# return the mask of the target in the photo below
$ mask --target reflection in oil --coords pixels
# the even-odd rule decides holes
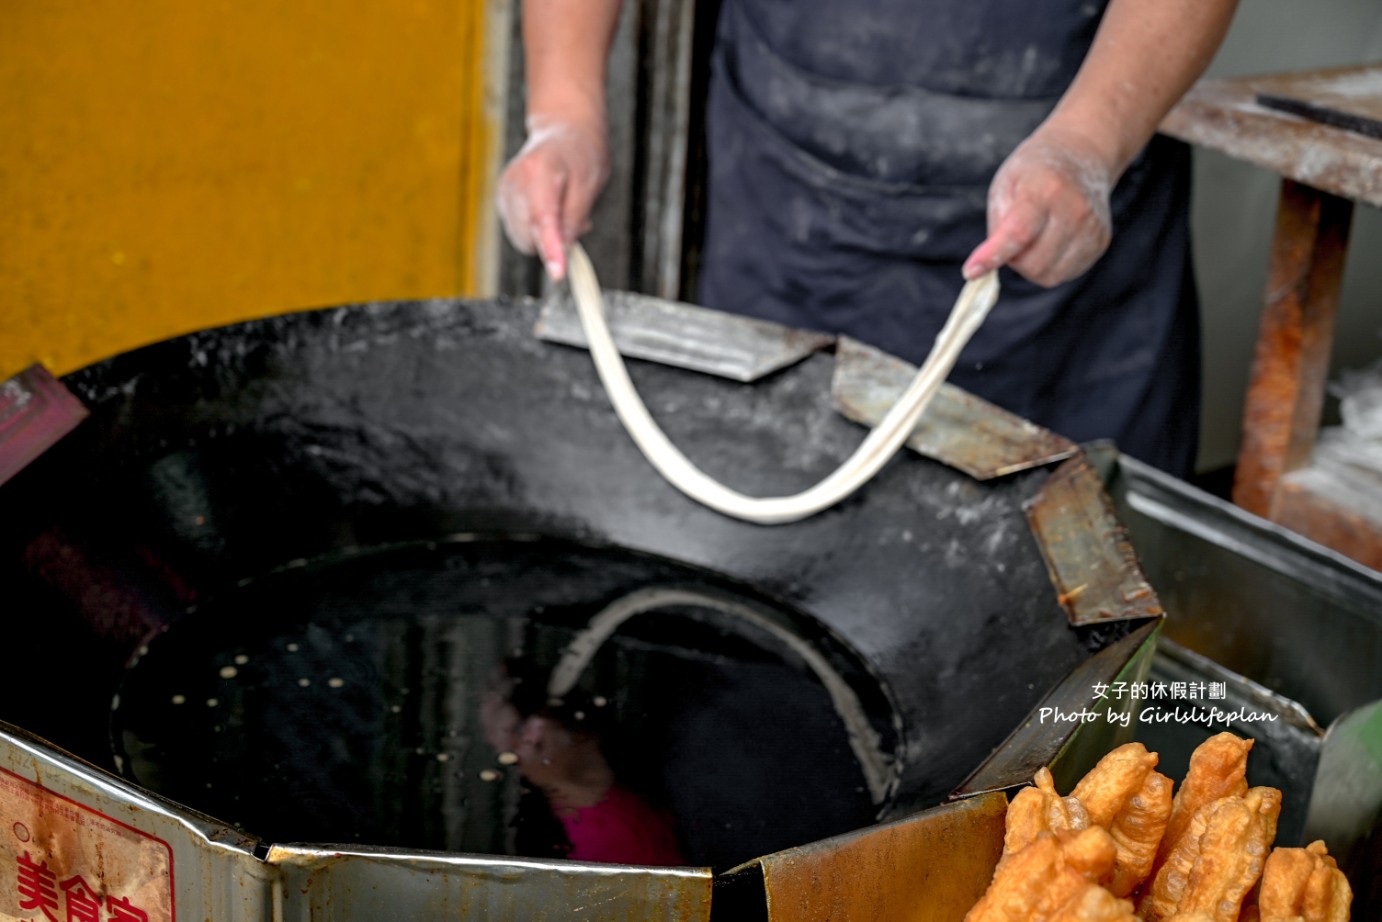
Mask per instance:
[[[253,581],[185,616],[149,644],[129,667],[112,710],[112,738],[123,772],[138,783],[272,842],[353,843],[479,853],[560,856],[571,840],[516,761],[512,746],[497,748],[487,741],[483,707],[499,666],[515,654],[548,671],[584,625],[609,602],[648,585],[680,586],[754,606],[780,624],[802,628],[858,693],[885,757],[897,746],[885,696],[840,646],[800,617],[700,571],[625,551],[547,540],[471,539],[370,551],[291,567]],[[599,711],[599,749],[619,787],[674,821],[681,854],[687,863],[721,866],[868,824],[878,812],[848,733],[818,675],[776,633],[702,606],[684,605],[629,621],[601,645],[570,694],[565,713]]]
[[[561,697],[552,697],[548,672],[526,657],[513,656],[497,671],[480,709],[486,741],[495,749],[500,764],[513,766],[532,790],[528,795],[531,820],[517,824],[521,831],[545,820],[558,853],[575,860],[640,865],[676,866],[685,864],[671,812],[659,808],[617,773],[607,753],[615,731],[607,699],[602,696],[589,696],[575,690]],[[544,851],[553,846],[537,842],[535,850]]]

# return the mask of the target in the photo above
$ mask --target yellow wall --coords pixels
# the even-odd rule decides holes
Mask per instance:
[[[366,3],[288,0],[11,0],[0,6],[0,380],[37,360],[61,374],[120,351],[190,330],[300,308],[367,300],[476,293],[477,257],[491,221],[492,143],[500,128],[485,110],[486,0],[394,0]]]

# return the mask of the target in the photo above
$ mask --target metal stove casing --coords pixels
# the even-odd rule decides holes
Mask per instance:
[[[1020,426],[1013,443],[1026,462],[979,465],[986,480],[910,451],[899,456],[866,489],[832,511],[793,525],[764,528],[733,521],[697,506],[659,480],[622,434],[584,353],[533,338],[534,303],[436,301],[359,306],[296,314],[195,334],[111,359],[65,379],[91,411],[92,420],[5,486],[4,579],[14,587],[11,623],[28,650],[68,649],[87,680],[79,693],[51,683],[53,656],[26,659],[14,678],[26,687],[47,689],[0,714],[16,726],[3,739],[11,802],[84,830],[111,823],[164,843],[169,903],[220,918],[268,918],[330,904],[335,918],[373,917],[363,881],[397,897],[395,907],[457,905],[456,887],[508,906],[603,905],[697,919],[708,911],[712,869],[648,870],[374,850],[361,846],[269,846],[104,774],[106,697],[128,655],[189,605],[291,561],[350,550],[466,534],[545,534],[650,554],[726,576],[801,614],[798,630],[824,633],[852,652],[889,703],[897,723],[896,788],[876,818],[907,825],[979,770],[970,790],[998,790],[1025,780],[1036,763],[1084,760],[1119,734],[1107,723],[1080,731],[1033,722],[1033,707],[1050,695],[1072,707],[1090,705],[1095,681],[1144,675],[1161,610],[1139,573],[1094,472],[1072,446]],[[788,492],[812,484],[850,452],[863,433],[830,406],[831,389],[847,411],[865,418],[902,371],[885,358],[843,343],[837,357],[813,351],[749,384],[651,363],[634,368],[635,381],[671,436],[701,466],[748,493]],[[952,393],[948,422],[918,434],[920,449],[959,464],[1013,425],[996,411]],[[79,858],[44,852],[67,870],[90,868]],[[98,764],[94,771],[53,749],[53,742]]]

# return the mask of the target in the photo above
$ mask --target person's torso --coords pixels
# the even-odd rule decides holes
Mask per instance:
[[[827,80],[879,88],[908,87],[969,97],[1027,99],[1058,96],[1071,81],[1093,38],[1107,0],[1057,0],[1035,4],[1027,0],[723,0],[747,16],[762,39],[780,57],[806,73]]]
[[[744,104],[790,144],[845,176],[934,189],[985,185],[1005,156],[1045,118],[1076,72],[1096,29],[1103,4],[1062,2],[1036,5],[1014,0],[935,0],[923,3],[900,0],[724,0],[718,39],[719,69]]]

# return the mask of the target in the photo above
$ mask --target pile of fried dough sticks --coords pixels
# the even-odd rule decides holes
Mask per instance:
[[[967,915],[964,922],[1348,922],[1352,893],[1347,880],[1319,840],[1304,848],[1272,848],[1283,795],[1276,787],[1247,787],[1245,766],[1253,742],[1224,732],[1207,740],[1193,752],[1185,779],[1173,796],[1171,779],[1155,770],[1159,757],[1137,742],[1112,750],[1064,798],[1057,793],[1049,769],[1039,769],[1033,786],[1018,792],[1008,807],[1003,853],[987,892]]]

